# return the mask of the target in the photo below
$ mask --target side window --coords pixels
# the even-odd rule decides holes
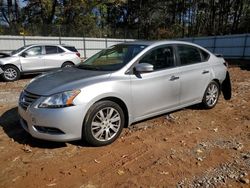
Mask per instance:
[[[181,65],[186,65],[198,63],[202,62],[201,55],[199,49],[198,49],[195,47],[190,46],[186,45],[182,45],[184,46],[178,46],[178,52],[180,60]]]
[[[174,57],[173,48],[168,46],[169,47],[163,47],[156,49],[152,51],[141,59],[140,62],[141,63],[148,63],[153,65],[154,66],[154,70],[158,70],[167,68],[174,67]]]
[[[26,56],[35,56],[43,54],[42,53],[42,47],[40,46],[35,46],[37,47],[33,47],[25,51]]]
[[[47,54],[54,54],[58,53],[57,50],[57,46],[45,46],[46,55]]]

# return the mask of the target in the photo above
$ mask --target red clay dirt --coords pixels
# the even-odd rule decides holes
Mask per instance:
[[[229,101],[225,101],[222,96],[214,109],[204,110],[197,105],[174,112],[169,115],[165,115],[135,124],[128,128],[124,129],[122,134],[116,142],[108,146],[102,147],[91,147],[81,142],[59,143],[42,141],[32,138],[21,128],[18,120],[17,105],[18,96],[23,87],[28,83],[31,77],[27,77],[15,82],[10,83],[0,82],[0,171],[0,187],[23,187],[27,188],[40,187],[79,187],[84,188],[109,187],[250,187],[249,181],[250,177],[250,71],[241,69],[233,66],[230,71],[233,87],[233,98]]]

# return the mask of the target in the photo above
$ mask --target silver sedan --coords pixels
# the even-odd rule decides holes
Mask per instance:
[[[225,61],[222,57],[218,57],[207,50],[197,45],[191,43],[175,41],[169,41],[147,42],[140,41],[115,45],[101,51],[75,67],[65,68],[36,77],[25,87],[20,96],[19,103],[19,108],[20,119],[22,127],[34,137],[47,140],[56,141],[68,141],[82,139],[94,146],[100,146],[109,144],[116,140],[124,128],[135,122],[189,106],[200,103],[207,109],[213,108],[216,104],[221,90],[224,91],[224,99],[230,99],[231,95],[231,88],[229,75]]]

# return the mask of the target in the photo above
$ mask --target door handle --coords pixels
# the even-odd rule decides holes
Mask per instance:
[[[210,72],[207,70],[203,70],[202,74],[206,74]]]
[[[170,81],[173,81],[179,79],[179,77],[175,76],[171,76]]]

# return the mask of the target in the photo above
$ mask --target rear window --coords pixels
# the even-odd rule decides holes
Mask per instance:
[[[73,52],[78,52],[76,48],[72,46],[62,46],[65,48]]]

